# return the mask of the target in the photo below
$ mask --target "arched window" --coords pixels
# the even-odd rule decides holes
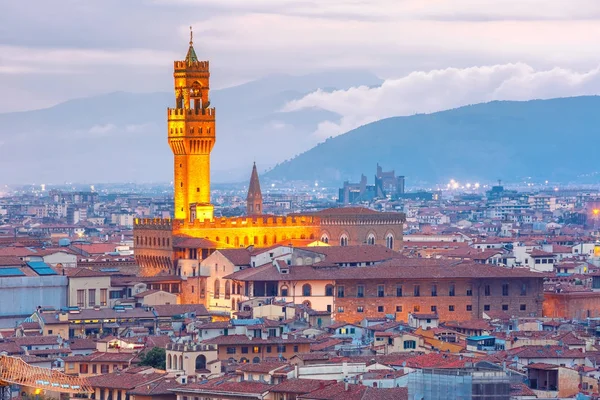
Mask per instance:
[[[212,296],[216,299],[220,298],[220,282],[217,278],[214,283],[214,296]]]
[[[170,353],[167,358],[167,369],[172,369],[172,357]]]
[[[302,286],[302,290],[303,296],[311,296],[312,290],[311,285],[307,283]]]
[[[196,358],[195,363],[195,370],[202,370],[206,369],[206,356],[202,355],[198,355]]]
[[[330,284],[327,284],[325,288],[325,296],[333,296],[334,290],[334,286]]]
[[[280,290],[281,290],[281,296],[283,297],[287,297],[289,292],[289,289],[287,285],[283,285]]]
[[[229,280],[227,280],[225,284],[225,299],[229,299],[231,294],[231,285]]]
[[[348,239],[347,235],[343,234],[340,238],[340,246],[348,246]]]
[[[179,357],[179,368],[180,370],[184,370],[183,361],[183,357],[181,354]]]
[[[238,283],[237,286],[237,294],[240,294],[241,296],[242,292],[242,287],[240,283]]]
[[[234,245],[235,247],[239,247],[240,245],[239,237],[236,236],[234,240]]]
[[[233,299],[232,300],[231,308],[233,312],[237,311],[236,306],[236,301],[237,300]]]
[[[391,233],[386,236],[386,247],[390,249],[393,249],[394,245],[394,238],[392,234]]]
[[[256,364],[260,363],[260,358],[258,357],[254,357],[253,359],[253,363]]]
[[[263,245],[267,245],[268,243],[267,235],[264,235],[263,240]]]
[[[253,244],[255,245],[259,245],[259,241],[258,236],[254,236],[253,240]]]
[[[375,243],[375,235],[371,233],[372,234],[369,234],[366,241],[368,245],[374,245]]]
[[[178,369],[178,358],[175,354],[175,356],[173,356],[173,369],[176,370]]]
[[[244,245],[246,248],[249,244],[249,240],[248,236],[245,236],[244,239]]]
[[[319,240],[324,243],[329,243],[329,239],[327,235],[322,235],[321,239]]]

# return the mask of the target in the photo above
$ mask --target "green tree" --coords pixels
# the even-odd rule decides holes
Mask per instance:
[[[141,360],[140,365],[145,366],[150,366],[159,369],[166,370],[166,348],[155,347],[141,354]]]

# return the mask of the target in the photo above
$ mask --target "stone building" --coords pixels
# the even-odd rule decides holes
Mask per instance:
[[[294,239],[319,239],[342,246],[365,243],[385,245],[393,250],[400,248],[405,217],[403,213],[390,212],[380,213],[362,208],[336,209],[325,210],[317,213],[282,216],[263,215],[262,198],[256,165],[253,168],[248,196],[248,218],[215,218],[210,200],[210,155],[216,140],[215,120],[216,112],[209,102],[210,80],[209,61],[199,61],[191,39],[185,60],[174,62],[174,81],[175,107],[167,110],[169,143],[174,157],[174,219],[135,219],[134,226],[135,254],[143,275],[155,275],[159,273],[178,274],[183,263],[193,260],[201,260],[216,249],[254,246],[264,247]],[[194,238],[203,240],[195,243],[195,247],[179,251],[176,247],[176,241],[182,238]]]

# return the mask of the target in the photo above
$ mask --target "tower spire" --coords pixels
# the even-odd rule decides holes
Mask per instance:
[[[247,215],[258,215],[262,214],[263,202],[259,179],[257,170],[255,161],[254,162],[251,175],[248,193],[247,198]]]
[[[188,66],[192,64],[193,62],[197,62],[198,60],[197,56],[193,47],[193,30],[191,25],[190,28],[190,36],[189,47],[185,60]]]

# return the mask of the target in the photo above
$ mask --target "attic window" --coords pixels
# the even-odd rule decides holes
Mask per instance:
[[[285,268],[286,269],[281,269],[281,273],[283,274],[287,274],[289,273],[289,269]]]

